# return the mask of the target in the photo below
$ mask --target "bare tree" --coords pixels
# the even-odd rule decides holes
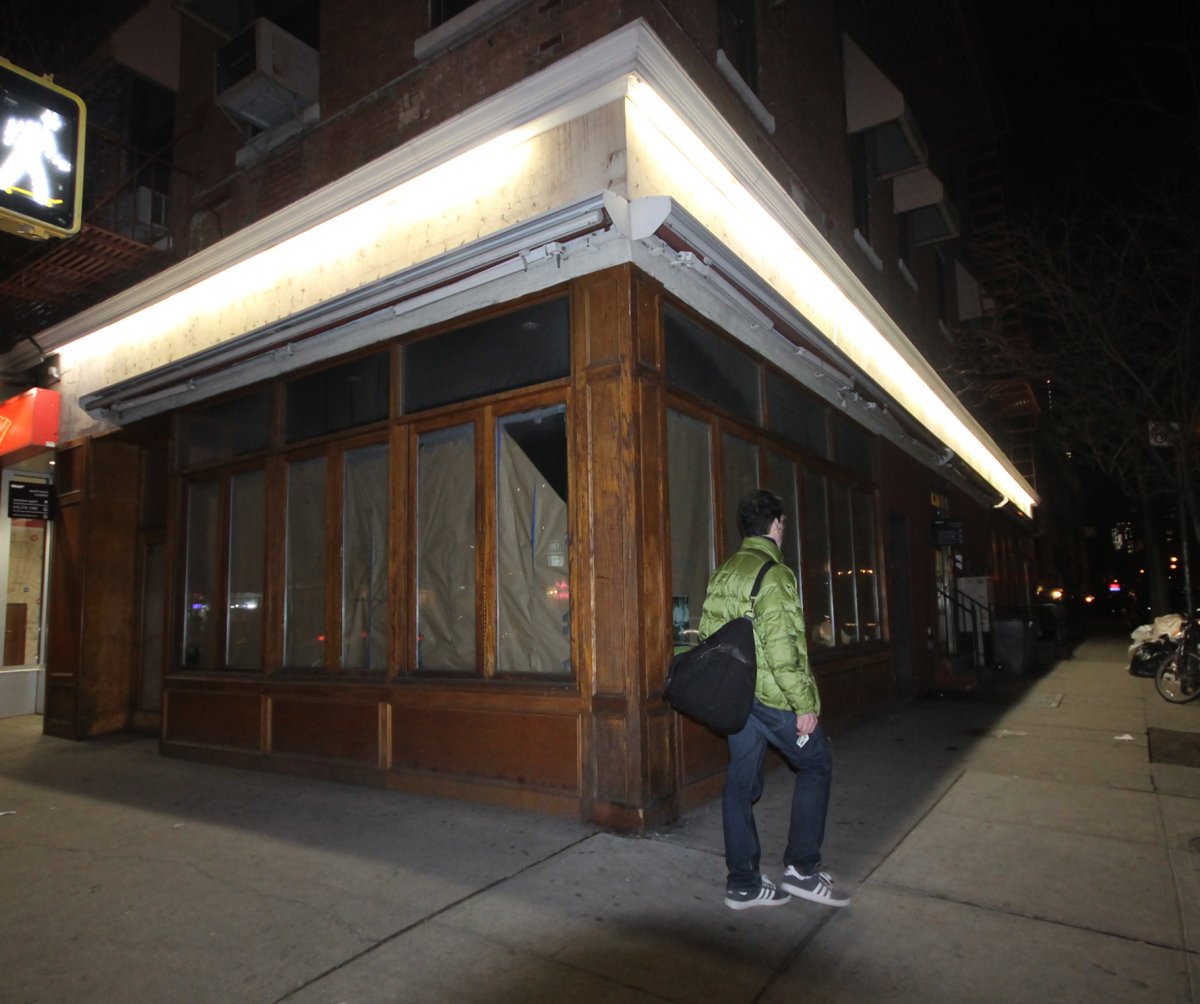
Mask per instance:
[[[1200,8],[1186,0],[1166,0],[1153,19],[1121,4],[1100,8],[1088,27],[1111,54],[1103,72],[1084,60],[1037,78],[1042,90],[1020,90],[1041,100],[1036,110],[1021,109],[1043,144],[1024,162],[1029,207],[1024,215],[991,232],[975,250],[985,259],[990,291],[1007,310],[1003,323],[963,333],[958,360],[946,376],[966,398],[983,401],[989,388],[1007,376],[1027,377],[1046,393],[1044,431],[1057,438],[1059,449],[1107,475],[1147,515],[1177,506],[1187,525],[1182,540],[1200,538],[1200,509],[1195,471],[1200,450],[1200,181],[1194,168],[1200,155],[1200,68],[1196,63],[1200,33]],[[1166,612],[1165,573],[1151,601],[1156,611]],[[1144,535],[1149,548],[1160,538],[1161,525]],[[1060,31],[1076,28],[1065,14],[1056,23]],[[1148,552],[1148,571],[1163,570]]]
[[[959,359],[950,377],[964,396],[977,396],[999,377],[1021,373],[1045,388],[1050,398],[1050,423],[1066,455],[1079,454],[1118,485],[1148,513],[1165,498],[1178,502],[1195,536],[1200,537],[1200,516],[1194,472],[1200,449],[1200,188],[1192,179],[1177,174],[1135,189],[1131,184],[1115,194],[1095,195],[1047,220],[1017,222],[992,235],[981,249],[991,263],[990,272],[1008,284],[1001,295],[1016,306],[1021,323],[1015,329],[982,328],[961,339]]]

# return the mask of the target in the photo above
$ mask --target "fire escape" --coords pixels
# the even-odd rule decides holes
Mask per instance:
[[[176,261],[169,224],[172,131],[169,120],[160,123],[158,149],[145,150],[136,140],[137,124],[146,120],[145,86],[132,84],[128,74],[111,62],[92,72],[78,89],[88,103],[82,228],[73,238],[35,243],[7,237],[0,251],[0,351],[7,352],[26,339],[36,346],[38,333],[150,277]],[[156,95],[160,110],[167,105],[165,96]]]

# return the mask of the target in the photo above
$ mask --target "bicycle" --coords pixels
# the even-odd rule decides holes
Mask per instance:
[[[1187,623],[1172,654],[1160,664],[1155,675],[1155,685],[1160,695],[1166,700],[1173,703],[1185,703],[1200,696],[1200,626],[1193,617]]]

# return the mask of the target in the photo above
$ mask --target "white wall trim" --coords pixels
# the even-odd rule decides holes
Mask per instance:
[[[856,227],[853,232],[853,237],[856,244],[868,259],[876,270],[882,272],[883,266],[882,260],[869,241]]]
[[[717,68],[769,134],[774,134],[776,130],[776,121],[759,98],[745,81],[722,49],[718,49],[716,60]]]

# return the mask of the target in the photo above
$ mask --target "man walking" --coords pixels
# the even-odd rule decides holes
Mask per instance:
[[[850,903],[849,896],[834,889],[831,877],[821,870],[821,854],[832,773],[832,758],[827,740],[819,723],[820,701],[815,680],[809,668],[803,616],[795,575],[783,562],[781,547],[784,530],[783,500],[769,490],[757,489],[744,498],[738,508],[738,525],[744,537],[740,550],[719,566],[710,577],[698,632],[702,639],[751,608],[749,598],[755,579],[766,561],[776,562],[767,572],[753,605],[757,666],[756,693],[746,727],[728,737],[730,760],[723,793],[723,822],[727,871],[725,904],[735,910],[786,904],[792,895],[838,908]],[[762,793],[765,756],[768,743],[781,751],[795,774],[784,875],[778,888],[760,873],[760,845],[752,807]]]

